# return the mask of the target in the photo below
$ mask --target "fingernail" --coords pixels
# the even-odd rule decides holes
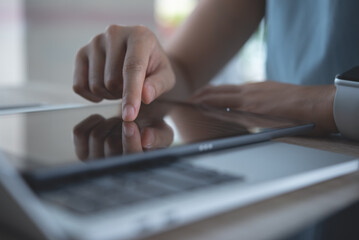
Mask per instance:
[[[154,134],[151,130],[147,130],[146,135],[146,139],[145,137],[143,147],[146,148],[152,148],[154,143]]]
[[[155,96],[155,88],[154,90],[153,86],[149,85],[148,84],[147,89],[149,96],[149,100],[152,102],[154,100]]]
[[[123,124],[123,131],[126,137],[132,137],[134,134],[134,126],[133,128],[132,124]]]
[[[135,110],[133,106],[129,105],[125,105],[124,109],[123,110],[123,120],[126,121],[133,121],[135,118]]]

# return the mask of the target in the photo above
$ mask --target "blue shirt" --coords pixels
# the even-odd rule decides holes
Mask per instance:
[[[333,84],[334,80],[336,74],[341,73],[355,66],[359,66],[359,0],[267,0],[266,18],[267,26],[267,79],[290,83],[306,85]]]

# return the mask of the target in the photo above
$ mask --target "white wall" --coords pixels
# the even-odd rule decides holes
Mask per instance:
[[[22,84],[25,79],[25,62],[24,39],[24,25],[23,4],[23,0],[0,0],[0,86],[16,86]]]
[[[154,0],[79,0],[75,1],[71,0],[0,0],[0,86],[16,86],[26,82],[54,83],[58,84],[71,85],[74,65],[74,56],[77,50],[88,42],[92,36],[101,32],[110,24],[123,24],[128,25],[141,24],[146,25],[155,31],[154,10]]]
[[[28,80],[32,82],[60,83],[68,85],[72,85],[72,79],[74,63],[74,57],[77,50],[88,42],[94,35],[104,31],[106,27],[111,24],[125,24],[127,25],[140,24],[148,25],[152,29],[154,28],[153,5],[153,0],[76,0],[78,1],[66,0],[57,1],[53,0],[32,0],[26,2],[25,6],[27,28],[26,33],[26,50],[28,71],[27,76]]]

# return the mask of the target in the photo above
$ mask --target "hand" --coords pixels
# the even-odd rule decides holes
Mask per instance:
[[[83,97],[91,101],[98,102],[104,99],[118,99],[122,97],[123,120],[128,121],[132,121],[136,119],[142,101],[147,104],[151,102],[163,93],[171,89],[175,83],[175,77],[169,60],[163,50],[154,34],[144,26],[126,27],[112,25],[107,28],[105,33],[97,35],[85,46],[78,51],[76,58],[73,87],[74,91]]]
[[[134,122],[124,122],[118,117],[106,119],[99,114],[89,116],[73,128],[75,150],[79,159],[85,161],[85,160],[96,159],[123,154],[143,152],[148,150],[167,147],[173,142],[173,131],[164,121],[159,119],[151,121],[146,121],[144,125],[137,124]]]
[[[328,132],[337,132],[333,116],[333,104],[335,92],[335,85],[311,86],[301,86],[270,81],[265,82],[253,83],[242,85],[234,85],[208,86],[198,91],[192,96],[191,101],[202,104],[225,108],[237,109],[250,112],[264,114],[291,119],[313,122],[316,124],[316,130]]]

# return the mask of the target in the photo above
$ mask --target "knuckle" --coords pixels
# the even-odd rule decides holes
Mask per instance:
[[[91,39],[90,44],[90,45],[92,48],[96,48],[102,45],[102,43],[104,35],[103,34],[99,34],[95,36]]]
[[[102,130],[103,129],[101,129],[96,128],[92,130],[90,134],[90,138],[95,139],[99,139],[103,137]]]
[[[154,45],[157,41],[156,41],[157,39],[152,31],[147,28],[147,27],[140,25],[132,28],[131,34],[129,37],[132,42],[138,44],[144,43],[145,42],[150,45]]]
[[[84,58],[85,56],[86,58],[87,52],[87,46],[85,46],[81,48],[77,51],[76,55],[76,59],[79,60]]]
[[[123,71],[124,73],[135,72],[142,72],[144,69],[145,68],[143,62],[141,60],[137,59],[130,58],[129,60],[128,58],[123,67]]]
[[[105,32],[107,36],[111,36],[116,34],[120,31],[122,27],[121,26],[112,24],[113,25],[109,25],[106,29]]]
[[[112,91],[121,90],[122,86],[122,84],[119,80],[119,79],[113,77],[109,77],[105,82],[105,85],[108,90]]]
[[[142,25],[136,25],[138,26],[134,26],[133,29],[134,33],[142,35],[143,34],[149,34],[147,33],[151,32],[148,28]]]
[[[96,95],[102,96],[101,95],[103,91],[103,86],[97,83],[94,83],[90,85],[90,88],[91,92],[92,92]]]

